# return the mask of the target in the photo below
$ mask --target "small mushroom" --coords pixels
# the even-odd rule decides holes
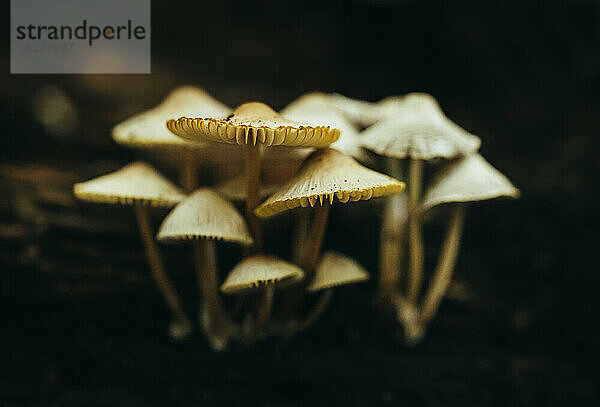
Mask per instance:
[[[201,118],[192,118],[182,117],[176,120],[171,119],[167,123],[167,127],[175,134],[186,139],[202,141],[207,140],[246,146],[246,166],[247,188],[246,210],[251,229],[256,242],[256,249],[260,251],[262,247],[262,233],[260,225],[253,212],[259,201],[260,149],[260,145],[269,146],[283,145],[288,146],[324,147],[338,140],[341,131],[325,126],[314,127],[291,121],[280,115],[265,104],[257,102],[251,102],[240,105],[229,116]]]
[[[194,241],[194,252],[196,260],[198,279],[203,298],[202,319],[202,324],[206,334],[215,350],[223,350],[234,333],[230,324],[224,314],[218,293],[218,280],[214,240],[222,240],[248,246],[253,244],[253,239],[250,235],[245,221],[232,204],[221,197],[214,190],[203,188],[196,191],[181,201],[167,216],[161,225],[157,237],[159,241],[183,241],[190,240]]]
[[[364,147],[386,157],[397,159],[408,158],[408,173],[409,197],[408,206],[409,268],[407,278],[407,301],[413,304],[417,299],[421,286],[423,272],[424,254],[423,240],[419,212],[423,174],[423,162],[440,158],[450,159],[477,151],[481,143],[479,138],[463,129],[448,119],[444,114],[436,100],[430,95],[422,93],[412,93],[402,97],[393,97],[379,102],[378,107],[386,116],[362,133],[361,138]],[[399,277],[398,270],[383,269],[379,272],[389,275],[379,280],[395,286]],[[391,292],[391,287],[379,287],[378,292],[387,293]],[[380,302],[390,302],[388,297]],[[400,176],[399,171],[390,175]],[[401,246],[399,240],[395,247]],[[384,219],[384,224],[390,220]]]
[[[216,190],[222,195],[228,199],[234,201],[245,201],[247,196],[246,179],[245,175],[242,173],[216,186]],[[261,185],[259,192],[260,199],[275,192],[278,189],[278,185],[271,185],[265,186]]]
[[[350,98],[336,93],[330,95],[331,103],[338,109],[354,124],[365,127],[370,126],[380,120],[382,115],[380,107],[376,103]]]
[[[459,249],[465,214],[465,203],[501,198],[517,198],[520,194],[519,190],[503,175],[491,165],[479,154],[472,154],[460,159],[452,164],[437,177],[426,192],[422,206],[422,210],[427,210],[437,205],[452,204],[452,212],[439,260],[430,285],[424,299],[420,314],[419,323],[424,326],[433,318],[450,282]]]
[[[145,246],[146,254],[155,281],[168,306],[175,317],[175,321],[171,324],[170,331],[172,337],[178,339],[186,337],[189,333],[191,328],[190,320],[185,313],[180,299],[174,287],[166,274],[161,257],[154,241],[146,206],[169,208],[174,206],[184,198],[184,194],[174,185],[160,174],[151,166],[142,162],[134,162],[117,171],[88,181],[75,184],[73,189],[75,194],[79,199],[98,203],[127,205],[134,205],[142,239]]]
[[[176,136],[168,130],[165,124],[168,119],[180,115],[197,114],[205,116],[218,116],[226,114],[230,109],[201,89],[193,86],[180,86],[172,91],[160,104],[149,110],[140,113],[120,123],[112,129],[113,139],[119,144],[131,147],[175,150],[182,153],[183,159],[181,166],[181,182],[186,192],[191,192],[197,186],[196,175],[196,161],[197,151],[207,148],[205,143],[189,141]]]

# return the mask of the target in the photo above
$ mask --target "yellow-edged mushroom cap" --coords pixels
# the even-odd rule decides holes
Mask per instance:
[[[369,280],[369,274],[360,264],[353,259],[349,257],[333,251],[328,251],[323,256],[318,266],[314,278],[307,290],[312,292],[342,285],[356,283]]]
[[[299,207],[312,207],[318,203],[322,205],[324,200],[333,203],[334,197],[341,202],[365,200],[373,198],[402,192],[405,187],[404,183],[388,176],[364,167],[355,160],[334,149],[323,149],[315,152],[309,156],[300,171],[287,183],[254,210],[259,217],[268,217],[287,210]]]
[[[134,162],[114,172],[88,181],[75,184],[73,188],[75,196],[81,200],[103,203],[129,205],[136,203],[158,207],[172,207],[181,201],[185,196],[180,189],[164,177],[153,167],[143,162]]]
[[[268,285],[283,286],[296,283],[300,281],[304,278],[304,271],[299,267],[293,264],[280,259],[274,256],[260,255],[254,255],[243,260],[234,267],[229,274],[221,287],[221,291],[228,294],[238,293],[251,291]]]
[[[421,209],[425,211],[439,204],[458,202],[469,202],[486,200],[503,197],[516,198],[520,195],[519,190],[502,174],[490,164],[480,154],[473,154],[459,159],[453,163],[449,164],[447,168],[443,168],[427,190],[424,197]]]
[[[429,160],[437,158],[444,158],[448,159],[463,155],[472,153],[477,151],[481,143],[480,139],[449,120],[444,114],[435,99],[430,95],[419,93],[413,93],[401,98],[395,98],[380,102],[394,105],[388,108],[392,113],[388,113],[387,117],[370,127],[362,133],[361,140],[364,147],[382,155],[395,158],[403,158],[410,157],[414,159]]]
[[[157,237],[161,241],[195,240],[200,238],[221,240],[238,243],[245,245],[253,245],[253,239],[250,234],[245,220],[235,207],[212,190],[207,188],[202,188],[192,193],[178,204],[167,216],[161,224]]]
[[[166,121],[171,118],[186,115],[218,116],[226,115],[231,109],[218,101],[201,89],[191,86],[181,86],[172,91],[159,105],[149,110],[140,113],[120,123],[113,128],[113,139],[120,144],[133,147],[173,147],[196,148],[202,147],[202,143],[194,143],[176,136],[166,128]]]
[[[333,126],[341,131],[340,138],[329,146],[334,148],[361,161],[367,160],[366,152],[362,148],[358,135],[358,131],[356,127],[346,119],[340,110],[333,105],[330,97],[322,93],[314,92],[303,95],[284,108],[280,113],[287,118],[299,122],[305,122],[314,126]]]
[[[186,139],[202,141],[207,140],[240,145],[253,144],[262,144],[266,146],[277,145],[323,147],[337,141],[340,135],[340,130],[324,126],[311,126],[289,120],[280,115],[265,104],[257,102],[251,102],[240,105],[228,116],[217,116],[202,118],[195,116],[195,118],[181,117],[176,120],[168,120],[167,127],[175,134]]]

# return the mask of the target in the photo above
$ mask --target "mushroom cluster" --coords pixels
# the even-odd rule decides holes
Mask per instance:
[[[356,260],[334,251],[321,252],[329,215],[336,206],[386,196],[382,225],[377,300],[384,309],[394,309],[409,342],[417,342],[434,315],[449,284],[457,257],[466,203],[500,197],[516,197],[519,191],[476,152],[481,141],[447,119],[431,95],[417,94],[388,98],[376,103],[353,100],[337,94],[311,93],[303,95],[278,113],[263,103],[249,101],[232,110],[200,89],[185,85],[172,91],[162,103],[115,126],[112,138],[123,146],[148,148],[160,155],[175,154],[181,175],[178,188],[147,163],[135,162],[115,172],[74,185],[74,193],[80,199],[93,202],[134,206],[151,273],[173,317],[169,330],[172,339],[187,339],[194,325],[168,275],[157,243],[189,243],[199,289],[198,325],[213,350],[222,350],[234,343],[249,345],[274,335],[288,340],[312,325],[324,311],[336,287],[368,280],[370,275]],[[428,291],[421,297],[424,249],[421,228],[424,212],[441,205],[451,207],[447,235]],[[263,232],[265,219],[274,218],[273,223],[285,216],[292,216],[295,223],[290,253],[282,253],[266,246]],[[220,271],[216,241],[242,246],[236,265],[226,274]],[[200,165],[209,156],[227,171],[210,171],[211,185],[198,185]],[[151,225],[148,207],[172,208],[156,231]],[[425,161],[441,168],[422,195]],[[408,199],[402,193],[406,185],[400,179],[405,160],[408,168],[409,190]],[[407,271],[403,271],[405,240],[408,248]],[[238,155],[244,162],[244,172],[237,174]],[[383,173],[364,165],[374,167],[384,160]],[[246,211],[237,211],[242,201]]]

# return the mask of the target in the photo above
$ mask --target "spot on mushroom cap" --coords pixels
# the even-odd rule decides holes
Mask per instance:
[[[386,117],[363,132],[361,136],[362,145],[366,148],[382,155],[395,158],[403,158],[410,157],[416,159],[429,160],[437,158],[451,158],[475,152],[479,149],[481,142],[479,138],[463,129],[446,117],[433,97],[429,95],[417,93],[407,95],[400,98],[396,97],[382,100],[382,109],[387,110]]]
[[[289,120],[280,115],[265,104],[257,102],[251,102],[240,105],[229,116],[219,115],[204,118],[198,117],[194,118],[182,117],[176,120],[172,119],[167,121],[167,126],[170,131],[185,139],[197,141],[213,141],[231,144],[245,145],[250,144],[298,146],[324,147],[336,141],[340,135],[340,130],[326,126],[311,126]]]
[[[179,188],[164,177],[153,167],[143,162],[134,162],[114,172],[88,181],[75,184],[73,188],[75,196],[82,200],[101,203],[128,205],[139,203],[144,205],[160,207],[172,207],[182,200],[185,196]]]
[[[313,280],[307,290],[312,292],[330,288],[336,286],[361,282],[369,280],[369,274],[360,264],[353,259],[349,257],[333,251],[328,251],[323,256],[318,266]]]
[[[324,201],[331,203],[336,199],[341,202],[365,200],[373,198],[403,192],[405,184],[393,178],[362,166],[352,158],[334,149],[323,149],[315,152],[309,156],[300,171],[288,182],[254,210],[259,217],[269,217],[281,212],[299,207],[312,207],[318,204],[322,205]]]
[[[280,113],[287,118],[299,122],[305,122],[313,126],[332,126],[340,130],[341,133],[339,139],[330,146],[361,161],[367,161],[368,157],[365,151],[361,147],[357,128],[351,123],[346,118],[343,114],[332,102],[331,97],[321,93],[308,93],[299,97],[283,109]]]
[[[229,274],[221,287],[221,291],[228,294],[233,294],[252,291],[266,286],[273,285],[279,287],[300,282],[304,277],[304,271],[296,265],[280,259],[274,256],[262,255],[254,255],[243,260],[234,267]]]
[[[183,115],[189,115],[218,116],[227,114],[231,109],[215,99],[203,90],[192,86],[181,86],[170,92],[164,100],[154,108],[140,113],[120,123],[114,127],[112,132],[113,138],[117,143],[127,146],[138,147],[154,147],[158,148],[165,147],[202,148],[203,144],[182,139],[169,131],[165,124],[168,119]]]
[[[195,191],[179,203],[167,216],[161,224],[157,237],[161,241],[170,241],[193,240],[202,238],[222,240],[247,245],[253,244],[253,239],[250,234],[245,220],[235,207],[212,190],[207,188],[203,188]]]
[[[426,191],[421,207],[422,210],[427,210],[437,205],[456,202],[469,202],[486,200],[503,197],[517,198],[520,194],[518,189],[514,187],[510,181],[479,154],[475,153],[458,159],[456,162],[451,163],[438,174]]]

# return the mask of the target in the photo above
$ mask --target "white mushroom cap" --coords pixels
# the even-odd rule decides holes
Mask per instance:
[[[513,186],[510,181],[490,164],[480,154],[472,154],[461,158],[442,169],[425,193],[421,207],[422,210],[427,210],[437,205],[448,203],[480,201],[503,197],[516,198],[520,195],[519,190]]]
[[[333,204],[334,198],[343,203],[351,201],[367,200],[373,198],[403,192],[405,184],[393,178],[364,167],[352,158],[334,149],[323,149],[315,152],[309,157],[299,172],[273,195],[255,209],[255,213],[261,217],[269,217],[281,212],[298,207],[312,207],[317,204],[323,205],[323,200]]]
[[[186,115],[217,116],[226,115],[231,109],[215,99],[201,89],[191,86],[182,86],[175,89],[157,106],[149,110],[140,113],[120,123],[113,128],[113,139],[120,144],[135,147],[168,147],[201,148],[203,143],[194,143],[176,136],[166,128],[166,121],[171,118]]]
[[[224,293],[231,294],[246,292],[258,289],[266,286],[273,285],[279,287],[300,282],[304,277],[305,273],[301,268],[293,264],[273,256],[261,255],[256,255],[244,259],[233,268],[227,277],[221,288]]]
[[[73,188],[75,195],[81,200],[103,203],[127,205],[138,203],[149,206],[164,207],[172,207],[181,201],[185,196],[180,189],[164,177],[153,167],[143,162],[134,162],[114,172],[88,181],[75,184]]]
[[[340,134],[340,130],[326,126],[318,126],[314,127],[304,123],[295,122],[285,118],[263,103],[251,102],[240,105],[228,116],[196,117],[181,117],[176,120],[168,120],[167,127],[175,134],[186,139],[198,141],[210,140],[224,143],[241,145],[252,144],[297,146],[324,147],[336,141]]]
[[[368,272],[357,262],[353,259],[349,257],[333,251],[328,251],[323,256],[317,268],[316,273],[308,289],[312,292],[338,286],[366,281],[370,278]]]
[[[253,239],[250,234],[245,220],[232,204],[221,197],[214,190],[204,188],[195,191],[179,203],[167,216],[161,224],[157,237],[161,241],[170,241],[193,240],[202,238],[222,240],[247,245],[253,245]]]
[[[429,160],[437,158],[454,158],[458,156],[472,153],[477,151],[481,143],[478,137],[471,134],[454,123],[446,117],[433,97],[426,94],[416,93],[400,98],[394,98],[380,102],[383,109],[389,110],[388,116],[374,125],[365,130],[360,137],[364,147],[382,155],[395,158],[405,158],[410,157],[414,159]]]
[[[357,128],[345,118],[341,111],[333,105],[330,97],[322,93],[313,92],[305,94],[295,100],[283,109],[280,113],[287,118],[299,122],[305,122],[313,126],[333,126],[341,131],[340,138],[330,146],[361,161],[367,160],[367,156],[365,152],[361,147]]]
[[[328,95],[333,106],[340,110],[349,121],[356,125],[365,126],[369,126],[375,123],[381,119],[382,114],[376,103],[350,98],[336,93],[334,94]]]

